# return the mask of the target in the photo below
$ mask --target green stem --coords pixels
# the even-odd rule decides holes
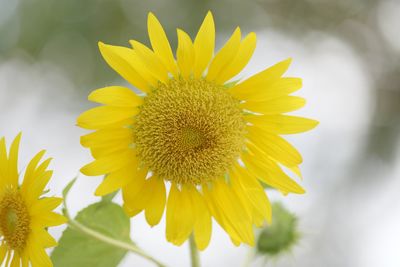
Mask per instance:
[[[193,234],[191,234],[189,240],[190,251],[191,261],[191,266],[194,267],[200,267],[200,259],[198,250],[196,245],[195,242]]]

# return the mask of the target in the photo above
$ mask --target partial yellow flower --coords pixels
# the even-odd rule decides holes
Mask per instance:
[[[302,161],[300,153],[279,135],[303,132],[316,127],[317,121],[283,114],[301,108],[305,102],[303,98],[288,95],[301,88],[301,79],[281,77],[290,65],[290,59],[281,62],[241,82],[229,83],[248,63],[256,46],[256,36],[253,32],[243,38],[240,29],[236,29],[225,45],[214,57],[215,30],[213,18],[210,11],[205,18],[194,41],[182,30],[177,29],[178,45],[175,58],[162,26],[151,12],[148,17],[148,29],[151,45],[151,49],[136,41],[130,41],[133,48],[120,47],[99,43],[100,50],[106,62],[125,79],[145,94],[139,95],[132,90],[121,86],[110,86],[93,91],[89,96],[89,100],[104,105],[88,110],[79,116],[76,123],[83,128],[95,131],[81,137],[81,144],[90,149],[95,160],[81,169],[84,174],[93,176],[106,174],[106,178],[96,191],[96,195],[101,196],[122,188],[125,210],[131,217],[144,210],[148,223],[153,226],[159,223],[166,206],[166,239],[174,244],[181,245],[192,232],[199,250],[208,247],[211,234],[212,217],[221,225],[236,245],[241,243],[254,244],[253,225],[260,226],[271,220],[271,207],[260,181],[280,190],[283,194],[292,193],[303,194],[304,190],[282,170],[282,165],[300,175],[298,166]],[[170,186],[168,198],[166,184]]]
[[[45,151],[41,151],[31,160],[26,169],[23,181],[21,185],[18,184],[19,174],[17,165],[18,159],[18,153],[21,133],[14,139],[8,155],[4,137],[0,139],[0,253],[0,263],[6,266],[17,267],[19,266],[28,267],[30,263],[32,267],[49,267],[53,266],[49,256],[46,254],[45,249],[56,245],[57,243],[47,230],[48,227],[60,225],[67,221],[63,216],[51,211],[61,204],[63,198],[51,197],[41,197],[46,186],[52,175],[52,171],[46,170],[51,160],[50,158],[40,163]]]

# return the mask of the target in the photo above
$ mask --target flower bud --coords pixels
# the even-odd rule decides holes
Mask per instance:
[[[261,232],[258,238],[257,246],[257,250],[259,254],[267,255],[272,256],[276,256],[291,249],[297,242],[299,235],[297,231],[297,217],[286,209],[281,203],[273,203],[272,206],[272,224],[266,226]]]

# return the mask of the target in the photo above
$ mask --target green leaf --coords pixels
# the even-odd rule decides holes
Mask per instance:
[[[124,257],[127,251],[107,244],[97,240],[69,227],[64,232],[59,242],[59,244],[52,253],[51,257],[55,267],[87,267],[91,266],[102,267],[116,267]],[[130,236],[130,221],[120,206],[114,203],[106,201],[102,201],[91,205],[79,212],[76,218],[76,221],[100,233],[121,241],[132,243]],[[73,181],[70,186],[64,190],[66,195],[73,183]]]

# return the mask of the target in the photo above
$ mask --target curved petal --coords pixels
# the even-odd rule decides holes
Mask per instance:
[[[178,42],[178,46],[176,54],[177,54],[177,63],[179,67],[180,73],[183,78],[188,78],[191,74],[193,70],[195,58],[195,53],[194,46],[191,40],[191,39],[187,33],[179,29],[177,29]]]
[[[270,159],[266,157],[260,158],[254,155],[250,155],[249,153],[243,153],[241,157],[246,166],[249,170],[252,173],[260,180],[267,184],[284,192],[289,192],[299,194],[305,193],[305,190],[288,176],[283,172],[279,166]]]
[[[265,219],[269,224],[272,219],[272,210],[270,202],[262,186],[259,181],[246,170],[238,164],[235,164],[235,167],[233,169],[231,178],[232,180],[232,187],[237,188],[238,192],[243,191],[247,198],[251,207],[252,211],[253,220],[257,226],[261,226],[261,225]],[[261,221],[257,221],[260,219],[261,217]]]
[[[199,250],[203,250],[207,247],[209,243],[211,238],[212,226],[211,216],[206,204],[204,198],[195,188],[190,188],[190,194],[192,198],[192,204],[194,208],[195,216],[196,219],[194,224],[194,228],[193,232],[196,244]]]
[[[135,173],[137,168],[137,163],[136,165],[132,164],[129,165],[117,171],[111,173],[107,175],[100,185],[96,188],[95,195],[98,196],[103,196],[113,192],[123,187],[129,183],[130,183]]]
[[[277,114],[290,112],[302,108],[306,102],[304,98],[295,96],[285,96],[282,97],[263,102],[252,102],[248,101],[239,105],[244,109],[263,114]]]
[[[3,242],[1,242],[0,245],[0,264],[1,266],[6,257],[7,251],[7,245]]]
[[[194,42],[195,57],[194,72],[194,78],[200,78],[210,62],[214,52],[215,42],[215,27],[213,17],[211,12],[208,12],[199,30]]]
[[[45,153],[47,151],[43,150],[41,151],[35,155],[29,163],[26,169],[22,185],[21,186],[21,191],[24,193],[27,188],[29,188],[29,187],[36,177],[34,176],[38,173],[37,171],[38,165],[41,159]],[[47,159],[48,163],[50,163],[49,159],[48,161]],[[42,162],[41,166],[44,166]]]
[[[147,203],[145,209],[145,217],[147,222],[152,226],[157,225],[160,221],[162,217],[165,208],[166,198],[166,192],[164,180],[158,177],[152,176],[146,183],[147,193],[152,195]]]
[[[53,173],[52,171],[44,171],[41,175],[35,176],[34,179],[30,185],[25,187],[23,192],[22,190],[24,200],[25,200],[27,207],[30,208],[32,204],[36,202],[37,200],[42,194],[51,177]]]
[[[241,36],[241,32],[239,27],[237,27],[231,37],[216,55],[213,59],[208,70],[207,77],[206,75],[207,80],[212,81],[216,80],[221,72],[232,63],[232,61],[236,56],[240,46]]]
[[[229,89],[229,92],[239,99],[247,99],[245,98],[252,94],[255,92],[252,90],[259,90],[251,88],[264,88],[269,86],[282,76],[286,71],[291,63],[291,59],[289,58],[270,67],[256,74],[242,82]]]
[[[32,267],[51,267],[53,266],[51,261],[49,257],[46,253],[44,249],[45,248],[40,247],[36,240],[32,240],[28,246],[27,247],[28,252]]]
[[[252,228],[252,221],[242,203],[238,202],[235,194],[231,187],[222,179],[216,179],[211,190],[207,186],[204,191],[204,195],[210,210],[212,214],[221,226],[230,236],[234,240],[236,244],[243,242],[253,246],[254,242],[254,234]]]
[[[11,261],[11,263],[9,267],[20,267],[21,258],[20,257],[19,253],[16,251],[14,251],[13,257]]]
[[[262,84],[258,87],[244,88],[245,92],[243,92],[241,100],[256,102],[260,102],[267,101],[289,95],[290,94],[298,90],[302,87],[302,80],[299,78],[285,77],[266,82]]]
[[[5,139],[3,136],[0,140],[0,189],[1,189],[7,184],[8,178],[8,164],[7,151]]]
[[[87,129],[97,129],[106,127],[110,125],[127,119],[132,117],[138,113],[140,109],[128,107],[99,106],[101,107],[96,107],[86,111],[81,114],[77,119],[77,124],[81,127]]]
[[[255,115],[249,115],[244,117],[246,121],[268,132],[279,134],[293,134],[308,131],[316,127],[319,122],[311,119],[300,117],[285,115],[265,115],[261,116]]]
[[[140,60],[137,59],[137,56],[133,50],[125,47],[121,47],[117,46],[107,45],[99,41],[99,48],[102,55],[106,62],[118,73],[126,80],[133,85],[139,89],[144,92],[151,92],[151,86],[156,86],[157,84],[155,80],[142,65]]]
[[[288,142],[280,136],[263,131],[258,128],[250,125],[247,129],[247,136],[252,143],[254,144],[267,155],[268,155],[284,165],[288,167],[294,166],[298,165],[302,163],[302,157],[300,153]]]
[[[113,154],[97,159],[81,168],[81,172],[88,176],[95,176],[107,174],[118,170],[124,167],[129,164],[137,164],[137,159],[135,154],[133,150],[129,150],[123,153]]]
[[[162,26],[154,14],[150,12],[148,15],[148,31],[149,37],[153,50],[159,57],[163,63],[166,68],[176,77],[178,76],[177,68],[171,47],[165,32]]]
[[[189,236],[193,230],[195,218],[194,217],[194,213],[189,193],[186,187],[183,187],[181,192],[177,187],[176,184],[172,183],[170,192],[168,198],[167,204],[166,225],[166,237],[168,241],[178,246],[182,244]]]
[[[123,187],[122,192],[124,203],[124,207],[128,214],[131,217],[135,215],[139,212],[144,209],[144,205],[143,207],[138,205],[140,203],[139,202],[135,200],[140,197],[140,193],[146,181],[146,177],[148,173],[148,169],[147,168],[143,168],[141,169],[136,171],[136,173],[132,173],[132,177],[131,181],[127,185]]]
[[[153,51],[146,46],[134,40],[130,40],[130,43],[134,49],[134,50],[148,71],[153,76],[159,81],[163,82],[161,83],[166,83],[168,80],[168,72],[159,58]]]
[[[104,146],[104,144],[108,144],[113,145],[121,142],[127,145],[134,142],[134,139],[132,129],[120,127],[121,128],[109,128],[101,129],[91,133],[81,136],[80,141],[81,145],[85,147]]]
[[[143,103],[143,99],[136,95],[132,90],[125,87],[117,86],[109,86],[111,87],[106,87],[95,90],[88,95],[88,100],[106,105],[114,106],[131,107],[135,107],[140,105]]]
[[[34,202],[30,208],[30,215],[33,216],[38,214],[42,212],[49,212],[53,210],[59,206],[62,203],[63,199],[58,197],[45,197],[47,198],[42,198]]]
[[[8,177],[10,184],[17,188],[18,184],[18,175],[19,177],[18,170],[18,156],[19,146],[21,138],[22,133],[19,133],[15,138],[11,145],[10,150],[8,162]]]
[[[256,34],[253,32],[246,36],[240,44],[239,48],[235,57],[229,65],[225,68],[223,70],[218,76],[216,80],[217,83],[222,84],[237,75],[247,64],[251,58],[255,49],[256,45]]]

